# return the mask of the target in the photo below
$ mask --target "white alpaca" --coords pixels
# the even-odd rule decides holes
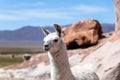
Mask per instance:
[[[84,67],[80,69],[78,68],[80,67],[76,67],[72,68],[72,71],[71,71],[68,60],[67,52],[66,47],[61,38],[61,27],[59,25],[55,24],[54,25],[56,32],[51,33],[43,27],[41,28],[44,33],[47,36],[44,39],[44,44],[43,46],[44,50],[48,51],[49,61],[50,59],[51,73],[51,80],[99,80],[97,74],[96,76],[95,72],[88,69],[86,68],[88,67]]]

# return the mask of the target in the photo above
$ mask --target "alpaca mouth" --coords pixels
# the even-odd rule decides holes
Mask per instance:
[[[45,51],[49,51],[49,49],[45,49]]]
[[[46,51],[49,51],[50,48],[46,47],[44,47],[45,52]]]

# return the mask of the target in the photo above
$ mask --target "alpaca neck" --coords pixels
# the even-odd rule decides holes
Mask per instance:
[[[62,43],[62,46],[60,50],[56,53],[52,53],[48,52],[49,60],[50,58],[51,72],[51,80],[74,80],[74,78],[71,72],[68,60],[68,57],[66,51],[66,46],[65,48],[64,43]]]

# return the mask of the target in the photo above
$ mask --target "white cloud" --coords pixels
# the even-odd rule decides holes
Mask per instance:
[[[23,8],[28,7],[35,7],[39,6],[43,6],[47,3],[41,2],[37,2],[31,3],[27,3],[23,2],[25,3],[18,3],[11,5],[13,8],[21,7],[25,7]]]
[[[78,11],[79,11],[83,13],[94,13],[101,12],[105,12],[109,11],[107,8],[95,6],[85,5],[81,5],[79,6],[75,6],[71,8]]]
[[[35,8],[27,9],[22,9],[20,10],[16,9],[18,10],[13,9],[15,10],[10,10],[6,11],[4,10],[0,11],[0,20],[26,20],[39,18],[40,19],[69,19],[67,20],[75,18],[77,15],[77,17],[81,15],[82,14],[87,13],[85,14],[103,12],[110,11],[106,8],[94,6],[82,5],[79,6],[70,7],[62,8],[49,8],[45,9],[43,8],[33,9]],[[38,3],[34,3],[35,6],[35,4],[37,5],[41,5],[42,3],[40,2],[36,2]],[[26,3],[23,5],[30,5],[31,3],[26,4]]]
[[[25,10],[12,10],[7,13],[5,10],[5,13],[7,14],[1,13],[0,14],[0,20],[26,20],[38,18],[43,19],[47,19],[45,18],[50,19],[69,19],[71,18],[67,16],[66,13],[67,12],[62,12],[51,10],[46,10],[42,9],[44,10],[40,9],[29,9]]]
[[[0,20],[3,21],[7,21],[11,20],[9,21],[13,20],[11,21],[20,20],[26,20],[26,18],[18,15],[9,14],[11,15],[7,14],[0,14]]]

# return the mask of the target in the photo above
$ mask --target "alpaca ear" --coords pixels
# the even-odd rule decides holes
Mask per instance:
[[[49,35],[47,34],[51,33],[42,26],[41,29],[45,35]]]
[[[62,31],[60,25],[56,24],[54,24],[55,29],[59,36],[61,37],[61,33]]]

